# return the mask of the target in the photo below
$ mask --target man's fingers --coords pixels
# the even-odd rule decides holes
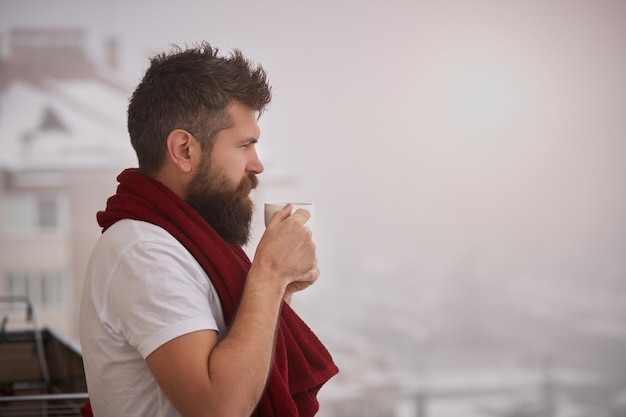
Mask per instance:
[[[305,209],[300,208],[293,213],[292,216],[296,217],[296,216],[301,219],[302,219],[302,224],[306,223],[310,218],[311,216],[311,214]]]
[[[309,271],[309,276],[310,280],[312,283],[316,281],[319,277],[320,275],[320,271],[317,265]]]
[[[276,212],[272,217],[271,222],[276,222],[280,223],[289,217],[292,216],[296,219],[302,224],[304,224],[311,218],[311,214],[307,210],[302,208],[297,210],[292,214],[293,207],[289,202],[286,206]]]
[[[274,213],[270,222],[270,223],[275,222],[281,222],[287,218],[291,215],[292,207],[291,203],[286,205],[286,206],[279,210]]]

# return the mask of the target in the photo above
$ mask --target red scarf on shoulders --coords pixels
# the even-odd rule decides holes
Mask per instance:
[[[143,175],[136,169],[126,169],[118,177],[119,184],[116,194],[108,199],[106,210],[97,213],[98,224],[105,230],[117,221],[123,219],[141,220],[160,226],[176,238],[195,258],[209,276],[217,291],[221,302],[226,323],[230,324],[236,312],[251,262],[241,247],[226,243],[202,217],[185,202],[160,182]],[[256,410],[251,417],[313,417],[318,410],[317,393],[323,384],[339,371],[330,354],[316,336],[287,303],[283,303],[278,329],[273,363],[266,388]]]

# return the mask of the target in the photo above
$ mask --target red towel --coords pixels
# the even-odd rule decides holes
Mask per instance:
[[[241,247],[226,243],[200,215],[169,189],[159,182],[143,175],[136,169],[127,169],[118,176],[119,185],[116,194],[108,199],[105,211],[98,212],[97,218],[104,231],[118,220],[126,218],[145,221],[161,227],[178,239],[196,259],[211,279],[220,297],[226,323],[230,323],[236,311],[251,262]],[[265,391],[254,413],[253,417],[305,417],[314,416],[319,408],[317,393],[323,384],[339,371],[330,354],[316,336],[287,303],[283,303],[277,337],[273,364]]]

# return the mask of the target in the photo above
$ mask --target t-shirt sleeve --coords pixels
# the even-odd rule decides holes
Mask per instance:
[[[160,241],[150,242],[143,241],[125,249],[114,270],[106,298],[106,317],[111,330],[120,334],[145,358],[156,349],[168,341],[185,334],[200,330],[219,330],[210,304],[220,300],[213,300],[213,293],[207,276],[195,259],[184,248],[173,243]]]

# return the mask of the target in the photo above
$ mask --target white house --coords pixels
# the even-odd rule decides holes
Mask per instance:
[[[75,336],[75,323],[82,279],[89,252],[100,232],[95,220],[95,213],[103,208],[107,197],[115,190],[115,177],[123,168],[137,164],[127,136],[125,110],[132,85],[125,84],[114,68],[91,63],[84,52],[84,33],[79,30],[13,30],[8,43],[10,48],[0,63],[0,295],[26,295],[33,301],[44,324],[55,327]]]

